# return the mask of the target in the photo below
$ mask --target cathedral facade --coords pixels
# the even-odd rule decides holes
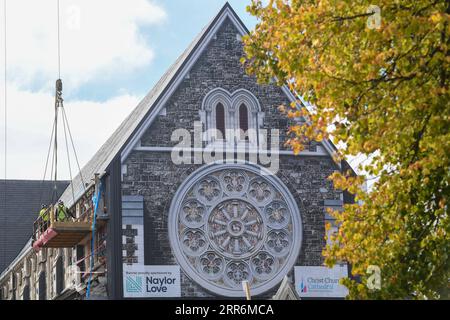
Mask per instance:
[[[293,98],[286,88],[257,84],[255,78],[247,75],[240,60],[243,55],[242,36],[247,33],[239,18],[227,6],[209,26],[191,53],[197,57],[186,63],[184,73],[179,74],[179,84],[155,113],[155,117],[138,134],[135,145],[122,160],[122,208],[137,205],[142,209],[142,223],[133,224],[126,211],[122,210],[124,269],[136,264],[153,265],[179,265],[181,269],[181,294],[188,297],[243,296],[242,281],[249,281],[252,294],[270,297],[286,275],[291,275],[295,265],[319,266],[323,264],[322,252],[325,242],[326,206],[340,206],[343,199],[341,192],[334,190],[327,177],[340,168],[332,159],[333,147],[324,143],[310,145],[304,152],[297,156],[283,146],[289,122],[277,109],[279,105],[289,105]],[[172,136],[178,130],[187,130],[192,139],[184,145]],[[195,146],[196,126],[201,129],[201,142]],[[245,137],[239,136],[239,130],[249,132]],[[216,152],[211,158],[211,144]],[[182,159],[177,161],[178,154]]]

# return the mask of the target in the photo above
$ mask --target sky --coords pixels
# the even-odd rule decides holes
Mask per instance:
[[[85,164],[147,93],[201,30],[219,11],[226,2],[222,0],[60,0],[60,74],[64,86],[63,90],[64,104],[81,167]],[[58,63],[57,0],[0,0],[0,41],[0,177],[10,179],[43,179],[54,114],[54,88],[58,73]],[[231,0],[230,3],[249,29],[254,27],[256,20],[245,11],[250,1]],[[59,153],[58,179],[68,179],[70,175],[68,168],[67,156],[64,150]],[[6,1],[6,53],[7,91],[4,90],[4,30],[4,1]],[[7,97],[7,155],[5,177],[5,93]],[[71,153],[72,175],[76,174],[74,157]],[[60,141],[65,139],[60,131]]]

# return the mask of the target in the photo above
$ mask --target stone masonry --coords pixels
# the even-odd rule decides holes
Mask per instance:
[[[204,96],[213,89],[220,87],[232,92],[242,88],[251,91],[257,98],[265,115],[262,127],[266,129],[279,128],[281,133],[285,132],[289,124],[285,116],[281,115],[277,109],[279,105],[289,103],[288,99],[279,87],[272,85],[258,85],[255,78],[245,74],[243,67],[239,61],[243,54],[243,47],[237,31],[231,21],[226,21],[184,80],[166,105],[166,114],[158,116],[141,140],[141,146],[160,147],[170,147],[174,145],[170,140],[172,132],[178,128],[184,128],[192,132],[194,128],[194,121],[200,121],[199,113]],[[168,232],[168,222],[169,208],[174,195],[182,182],[202,165],[178,165],[172,164],[170,152],[161,152],[133,151],[126,162],[126,172],[123,177],[122,188],[122,196],[144,196],[144,231],[145,265],[172,265],[177,263],[170,247]],[[340,200],[342,196],[340,192],[335,191],[327,177],[338,168],[330,157],[321,155],[313,156],[280,155],[280,169],[277,175],[287,187],[296,200],[301,215],[303,231],[303,241],[296,265],[320,265],[324,262],[321,253],[325,243],[325,229],[324,200]],[[191,297],[208,297],[212,295],[182,273],[182,296]],[[281,138],[281,147],[286,137],[284,133]],[[275,292],[269,292],[263,297],[269,297]]]

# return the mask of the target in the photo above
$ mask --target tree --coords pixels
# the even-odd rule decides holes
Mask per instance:
[[[332,237],[335,244],[324,249],[325,263],[330,266],[339,261],[347,261],[360,280],[345,279],[344,283],[349,289],[349,298],[387,299],[417,299],[438,298],[442,289],[447,287],[450,274],[450,225],[448,206],[450,191],[450,143],[449,66],[450,0],[410,1],[378,0],[377,6],[371,6],[372,1],[298,0],[270,0],[266,6],[259,0],[254,0],[247,10],[259,20],[255,28],[245,39],[245,56],[242,60],[249,74],[255,74],[259,82],[277,81],[280,85],[287,84],[292,92],[300,94],[310,105],[294,104],[279,107],[292,120],[303,116],[307,121],[296,123],[289,128],[290,138],[287,142],[298,154],[310,140],[332,139],[335,144],[342,146],[338,157],[363,156],[370,159],[359,166],[374,182],[369,192],[363,189],[364,177],[335,172],[330,178],[335,187],[353,193],[359,204],[344,205],[344,212],[332,212],[340,226],[337,234]],[[366,273],[370,264],[381,268],[381,290],[369,289],[367,283],[371,274]]]

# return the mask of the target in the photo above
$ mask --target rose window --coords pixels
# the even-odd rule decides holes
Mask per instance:
[[[248,281],[253,295],[260,294],[276,286],[292,268],[300,251],[301,239],[301,221],[297,206],[291,194],[278,178],[274,176],[261,174],[261,168],[252,165],[229,164],[210,166],[200,169],[189,177],[182,185],[174,197],[170,211],[169,226],[171,244],[176,257],[183,270],[191,279],[210,291],[225,296],[243,296],[242,281]]]
[[[230,258],[240,258],[248,256],[261,247],[264,237],[264,230],[262,217],[256,209],[249,203],[239,200],[226,200],[213,209],[209,216],[207,229],[211,243],[219,253]]]
[[[186,201],[182,207],[181,217],[186,225],[193,227],[196,227],[202,225],[203,218],[205,213],[205,207],[198,202],[198,201],[194,199],[192,200]]]

